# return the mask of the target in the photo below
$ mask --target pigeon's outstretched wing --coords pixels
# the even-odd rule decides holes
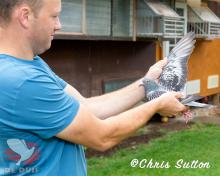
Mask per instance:
[[[171,51],[167,58],[168,62],[168,64],[164,67],[163,71],[160,76],[159,81],[159,85],[163,87],[165,90],[170,91],[183,91],[187,78],[187,65],[188,59],[192,52],[194,48],[195,40],[194,41],[195,35],[193,32],[190,32],[182,38]]]

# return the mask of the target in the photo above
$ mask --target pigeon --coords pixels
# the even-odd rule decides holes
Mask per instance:
[[[146,96],[148,101],[152,100],[153,99],[157,98],[163,94],[169,92],[168,90],[167,90],[162,86],[161,86],[154,80],[146,78],[142,79],[145,89],[147,92]],[[210,106],[208,105],[209,104],[194,102],[203,98],[203,96],[195,95],[189,95],[184,98],[181,98],[179,99],[182,104],[193,107],[199,107],[201,108]],[[173,90],[169,90],[171,91]]]
[[[19,162],[18,160],[16,164],[18,167],[21,163],[22,162],[29,159],[33,154],[35,149],[35,147],[32,147],[30,150],[27,146],[24,140],[16,139],[9,139],[8,138],[7,143],[11,150],[18,154],[19,156],[20,154],[20,157]]]
[[[143,85],[145,90],[147,100],[149,101],[158,97],[167,92],[175,91],[178,92],[183,92],[184,90],[187,79],[187,72],[188,74],[187,66],[188,60],[194,48],[195,40],[194,41],[195,36],[194,32],[190,32],[184,36],[176,45],[171,51],[167,57],[167,61],[168,61],[167,65],[164,67],[162,72],[157,82],[154,80],[150,79],[146,77],[142,80],[142,84],[140,85]],[[202,97],[197,95],[188,95],[187,97],[183,98],[180,99],[180,102],[184,104],[184,105],[198,107],[205,107],[209,106],[209,105],[202,103],[195,102],[195,101],[200,99],[204,97]]]

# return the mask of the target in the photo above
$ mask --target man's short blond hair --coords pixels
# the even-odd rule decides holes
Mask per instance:
[[[0,24],[6,24],[10,22],[12,13],[15,8],[23,3],[24,3],[28,4],[33,11],[35,15],[36,14],[37,16],[37,13],[40,9],[43,3],[42,1],[44,0],[0,0]]]

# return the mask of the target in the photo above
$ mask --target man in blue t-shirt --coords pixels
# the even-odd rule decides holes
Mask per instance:
[[[89,98],[85,98],[74,88],[56,75],[42,59],[37,56],[50,48],[53,37],[56,31],[60,30],[61,26],[59,20],[59,16],[61,9],[61,0],[0,0],[0,90],[1,94],[0,99],[0,175],[11,175],[68,176],[86,176],[86,164],[85,157],[82,145],[102,151],[107,149],[115,145],[142,126],[157,112],[169,116],[174,115],[187,109],[177,100],[182,94],[174,92],[165,94],[160,97],[133,109],[127,110],[143,98],[145,94],[143,86],[140,86],[141,79],[121,90],[108,94],[96,97]],[[145,76],[152,79],[157,79],[166,63],[166,59],[157,63],[152,67]]]

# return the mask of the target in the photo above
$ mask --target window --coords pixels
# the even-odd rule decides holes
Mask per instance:
[[[83,1],[81,0],[63,0],[62,3],[62,11],[60,17],[60,18],[62,25],[62,31],[67,32],[73,32],[82,33],[83,13]]]
[[[103,81],[103,93],[106,93],[114,91],[124,87],[132,83],[136,80],[138,79],[127,79],[125,80],[113,80]]]

